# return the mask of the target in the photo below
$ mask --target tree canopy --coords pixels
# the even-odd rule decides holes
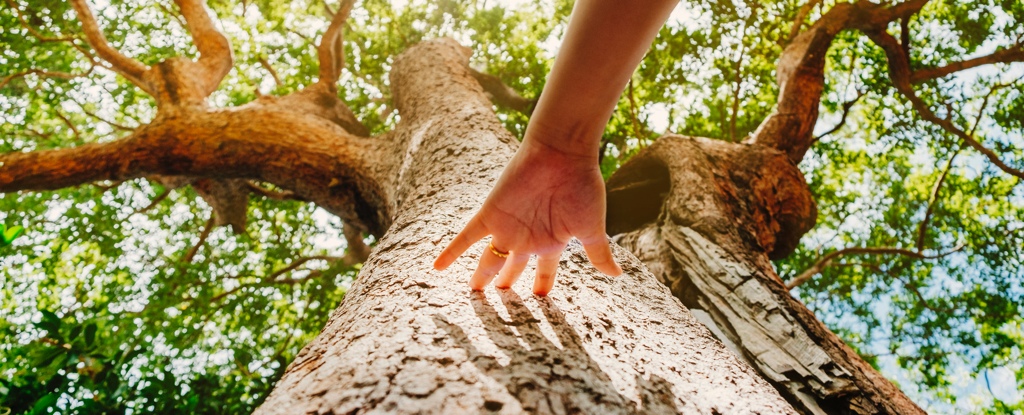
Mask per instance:
[[[928,411],[993,413],[1023,410],[1024,186],[1024,3],[1012,0],[932,1],[880,32],[841,31],[827,49],[824,87],[813,144],[800,166],[819,205],[818,223],[792,255],[775,262],[779,273],[817,316]],[[19,413],[185,412],[248,413],[260,403],[298,350],[318,332],[355,277],[371,238],[347,228],[340,219],[287,191],[259,182],[243,183],[251,193],[243,224],[221,226],[202,194],[205,185],[154,177],[120,182],[101,182],[52,191],[0,193],[0,224],[23,227],[25,233],[0,250],[0,405]],[[665,132],[739,142],[751,135],[776,107],[778,64],[786,44],[844,2],[738,1],[683,1],[632,78],[603,136],[602,171],[607,175]],[[356,2],[343,29],[344,63],[338,93],[372,135],[391,129],[401,117],[392,106],[387,75],[396,54],[424,39],[449,35],[472,49],[479,80],[505,86],[506,96],[490,90],[506,128],[521,137],[550,66],[573,2],[561,0],[396,2],[365,0]],[[134,83],[114,71],[89,39],[72,2],[5,0],[0,9],[0,154],[112,141],[153,119],[157,103]],[[351,3],[217,0],[206,3],[234,53],[234,66],[210,97],[211,105],[225,108],[301,89],[319,79],[316,45],[334,17]],[[199,57],[180,9],[173,1],[89,2],[101,32],[122,54],[147,65],[175,56]]]

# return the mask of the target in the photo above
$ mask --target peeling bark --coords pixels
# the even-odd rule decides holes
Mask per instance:
[[[626,272],[621,278],[604,277],[589,265],[579,243],[572,243],[561,263],[559,283],[550,297],[518,296],[530,290],[525,280],[508,290],[471,293],[465,283],[476,258],[467,254],[445,272],[432,271],[429,261],[482,201],[517,145],[515,138],[502,128],[483,92],[467,70],[469,52],[448,39],[419,44],[396,59],[391,80],[402,121],[393,136],[392,154],[380,160],[391,165],[388,198],[395,221],[366,262],[356,282],[321,334],[301,352],[257,413],[668,413],[792,413],[792,408],[759,377],[732,355],[635,259],[619,248],[614,249]]]
[[[854,414],[919,414],[923,411],[833,334],[805,306],[793,297],[773,269],[768,258],[787,255],[804,232],[813,226],[816,210],[805,180],[785,154],[760,146],[732,144],[713,140],[665,136],[630,160],[609,181],[609,232],[620,233],[615,241],[633,252],[717,337],[750,364],[803,414],[849,413]]]

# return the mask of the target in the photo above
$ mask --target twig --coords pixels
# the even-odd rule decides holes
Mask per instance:
[[[798,35],[808,14],[812,11],[814,7],[821,3],[822,0],[811,0],[799,8],[790,30],[788,41],[790,41]]]
[[[852,247],[834,251],[820,258],[810,267],[786,283],[787,289],[792,289],[801,285],[822,272],[836,260],[841,257],[849,255],[899,255],[921,260],[928,259],[936,259],[944,257],[961,250],[966,246],[961,244],[948,251],[929,255],[921,252],[902,248],[890,247]]]
[[[171,189],[163,189],[165,190],[152,199],[150,203],[144,207],[137,210],[132,213],[133,215],[143,213],[152,209],[169,196]]]
[[[19,78],[34,74],[42,77],[66,79],[70,80],[87,76],[92,72],[94,66],[92,66],[85,72],[80,74],[56,71],[49,71],[41,69],[32,69],[8,75],[1,80],[0,81],[0,88],[4,87],[13,80]]]
[[[642,143],[645,141],[646,136],[641,133],[640,124],[638,120],[636,104],[634,96],[634,87],[632,77],[628,83],[628,101],[630,105],[630,109],[629,113],[634,134],[638,141]]]
[[[79,131],[71,121],[65,116],[64,116],[60,110],[55,109],[54,112],[57,117],[70,129],[78,142],[82,142],[82,138]]]
[[[835,126],[819,135],[814,138],[812,142],[816,142],[824,137],[834,133],[845,126],[850,110],[862,97],[866,95],[866,91],[858,91],[858,94],[854,99],[847,101],[842,104],[842,111],[841,118]]]
[[[269,72],[272,77],[274,81],[276,86],[279,87],[284,86],[277,72],[273,67],[267,60],[265,56],[261,55],[258,58],[258,62]]]
[[[214,227],[216,216],[215,214],[211,213],[210,217],[207,221],[202,232],[199,236],[199,240],[186,254],[181,261],[185,263],[191,263],[198,250],[204,245],[206,240]]]
[[[289,200],[306,201],[303,198],[290,191],[275,191],[264,188],[249,180],[246,185],[249,190],[268,198],[276,200]]]
[[[924,250],[924,241],[928,225],[935,205],[938,199],[938,194],[952,166],[955,159],[961,151],[963,147],[959,147],[954,153],[947,162],[946,166],[938,179],[934,184],[929,200],[928,206],[924,216],[918,227],[918,236],[916,245],[918,253]]]

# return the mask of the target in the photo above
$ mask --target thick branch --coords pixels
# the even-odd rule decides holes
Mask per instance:
[[[818,110],[821,94],[824,88],[824,67],[826,54],[835,36],[850,25],[850,20],[856,7],[848,3],[839,3],[827,12],[806,31],[795,37],[784,50],[777,65],[777,81],[780,91],[775,111],[764,120],[748,141],[778,149],[786,153],[792,161],[799,162],[810,146],[813,139],[813,129],[818,117]]]
[[[910,101],[913,107],[923,119],[937,125],[946,131],[956,136],[989,159],[992,163],[1005,172],[1019,178],[1024,178],[1024,171],[1010,166],[1001,160],[998,154],[983,145],[972,135],[955,125],[950,118],[942,118],[938,116],[931,110],[926,102],[918,96],[912,86],[910,64],[902,50],[900,43],[890,34],[882,30],[875,31],[865,31],[869,38],[884,50],[888,59],[890,76],[894,85],[899,92]]]
[[[813,131],[818,117],[818,108],[824,85],[824,68],[826,55],[836,35],[844,30],[853,29],[867,30],[887,27],[889,22],[911,16],[926,4],[928,0],[911,0],[890,7],[866,1],[859,1],[855,3],[837,3],[806,31],[796,36],[785,48],[777,66],[777,82],[780,91],[775,111],[763,121],[748,141],[768,146],[786,152],[792,161],[799,162],[814,141]]]
[[[319,61],[319,82],[329,85],[334,88],[345,64],[344,60],[343,29],[354,4],[354,0],[344,0],[334,15],[317,48]]]
[[[496,76],[481,72],[471,68],[470,72],[487,94],[493,103],[499,106],[514,110],[523,114],[527,115],[531,114],[537,102],[535,99],[528,99],[522,96],[516,91],[504,83],[501,79]]]
[[[203,85],[205,94],[208,95],[216,90],[221,81],[233,67],[233,57],[230,43],[223,33],[218,30],[201,0],[175,0],[187,24],[187,29],[191,35],[194,43],[200,53],[198,62],[204,73]]]
[[[339,126],[302,112],[257,103],[227,111],[185,113],[144,126],[130,136],[114,142],[90,144],[64,149],[0,155],[0,193],[24,190],[49,190],[102,180],[122,180],[154,175],[201,177],[212,179],[232,179],[239,178],[261,180],[291,191],[341,217],[365,224],[369,234],[380,235],[389,224],[390,218],[384,193],[380,188],[383,173],[371,165],[388,144],[385,140],[357,138],[347,133]]]
[[[944,77],[953,73],[989,64],[1000,63],[1020,62],[1024,61],[1024,44],[1018,43],[1008,48],[999,50],[991,54],[963,61],[954,62],[940,67],[921,69],[913,72],[910,77],[911,83],[919,83],[925,81]]]
[[[100,58],[111,64],[113,70],[118,73],[149,94],[154,94],[153,87],[143,79],[143,75],[149,68],[140,62],[126,56],[110,45],[98,24],[91,10],[84,0],[70,0],[77,13],[87,40]]]

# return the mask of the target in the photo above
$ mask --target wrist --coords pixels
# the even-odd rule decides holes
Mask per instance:
[[[525,139],[517,152],[517,158],[519,158],[527,165],[543,168],[552,168],[563,170],[567,173],[593,170],[599,172],[599,165],[596,148],[593,153],[586,154],[580,153],[578,148],[566,150],[557,146],[553,146],[543,140],[537,139]]]
[[[573,164],[597,167],[601,137],[604,127],[604,123],[581,120],[553,122],[548,121],[541,117],[534,117],[530,122],[521,145],[526,151],[531,152],[530,156],[566,159]]]

